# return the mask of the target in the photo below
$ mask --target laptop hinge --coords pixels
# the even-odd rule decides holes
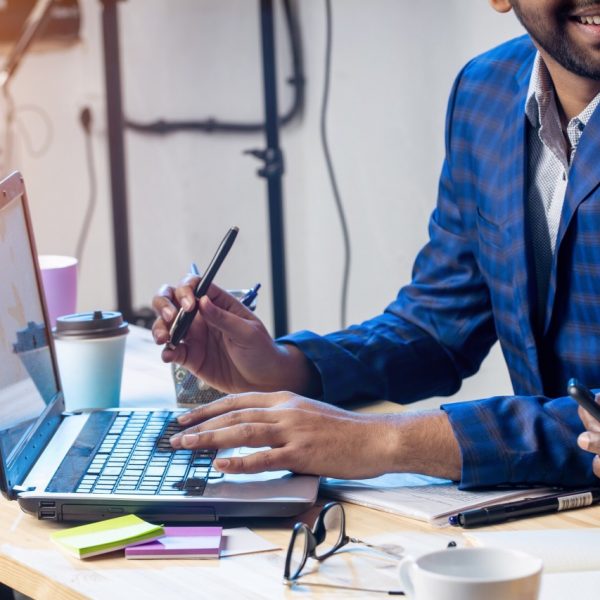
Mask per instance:
[[[37,488],[34,486],[15,485],[12,487],[12,491],[16,493],[27,492],[35,491]]]

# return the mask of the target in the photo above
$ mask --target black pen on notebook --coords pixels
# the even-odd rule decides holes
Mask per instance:
[[[465,511],[449,517],[449,524],[466,528],[498,524],[509,520],[530,517],[584,507],[600,502],[600,488],[592,488],[584,490],[556,493],[538,497],[494,505]]]
[[[197,285],[194,291],[194,295],[197,300],[206,294],[208,289],[234,242],[239,231],[238,227],[231,227],[223,239],[214,256],[206,270],[204,275]],[[191,311],[187,312],[181,307],[170,329],[170,338],[167,344],[169,348],[174,348],[185,336],[198,310],[197,301],[194,307]],[[194,269],[195,265],[191,267]]]

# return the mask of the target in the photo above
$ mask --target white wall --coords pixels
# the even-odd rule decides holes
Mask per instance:
[[[425,243],[427,219],[434,205],[443,151],[443,126],[447,97],[455,74],[470,57],[522,32],[513,15],[497,15],[484,0],[451,0],[410,3],[405,0],[333,0],[333,62],[328,126],[330,145],[351,234],[353,253],[348,316],[353,323],[376,314],[394,297],[399,286],[408,280],[415,252]],[[271,325],[268,229],[265,182],[254,174],[260,163],[241,153],[245,149],[265,146],[261,135],[176,134],[162,139],[129,132],[126,141],[134,300],[136,308],[147,304],[160,283],[174,281],[187,270],[191,259],[205,265],[225,230],[234,223],[240,226],[241,234],[217,281],[226,287],[239,287],[263,281],[258,314]],[[29,55],[11,87],[17,104],[41,106],[52,121],[52,144],[42,158],[29,155],[18,129],[13,163],[25,173],[40,252],[73,254],[88,195],[83,137],[77,121],[79,108],[87,104],[93,109],[95,161],[99,177],[99,204],[81,267],[79,309],[114,308],[115,299],[104,104],[99,0],[81,0],[83,12],[82,42],[74,46]],[[253,120],[262,118],[258,3],[242,0],[126,0],[120,6],[125,112],[137,120],[216,117],[220,119]],[[307,103],[303,117],[280,133],[286,160],[284,186],[291,329],[309,328],[322,333],[338,327],[342,260],[341,233],[319,141],[320,104],[323,84],[325,7],[323,0],[299,1],[307,87]],[[495,350],[478,376],[466,384],[458,397],[468,398],[511,391],[499,352]],[[289,105],[291,92],[284,80],[290,73],[288,39],[279,13],[277,26],[281,111]],[[22,111],[19,116],[34,144],[42,145],[45,133],[43,120],[34,112]]]

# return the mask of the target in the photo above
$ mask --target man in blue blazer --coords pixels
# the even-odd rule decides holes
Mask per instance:
[[[600,100],[600,4],[582,0],[490,0],[500,13],[513,9],[530,35],[509,42],[469,62],[457,77],[450,97],[446,125],[446,150],[437,203],[429,224],[430,240],[416,258],[412,280],[379,317],[324,337],[304,331],[273,342],[260,320],[215,285],[199,303],[199,312],[184,343],[163,351],[163,359],[185,364],[211,385],[234,394],[181,417],[188,430],[172,439],[174,447],[271,447],[245,458],[219,462],[216,467],[231,473],[279,469],[349,478],[370,477],[386,472],[418,472],[458,480],[463,488],[503,484],[551,484],[584,485],[594,482],[592,455],[576,446],[583,429],[575,403],[564,395],[570,376],[600,388],[600,110],[594,110]],[[351,400],[384,398],[401,403],[455,392],[467,376],[474,374],[495,341],[499,339],[514,386],[514,395],[443,405],[440,410],[381,415],[357,414],[335,406]],[[179,307],[193,308],[192,278],[176,288],[165,286],[152,302],[159,317],[153,328],[156,343],[168,342],[168,329]]]

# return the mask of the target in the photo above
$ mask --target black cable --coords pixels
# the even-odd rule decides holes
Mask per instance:
[[[89,183],[89,198],[87,207],[76,247],[75,255],[81,265],[84,248],[88,237],[92,219],[97,200],[97,180],[94,161],[93,147],[91,134],[92,114],[89,107],[84,107],[81,111],[79,117],[80,123],[84,132]]]
[[[290,50],[292,62],[292,71],[293,75],[287,79],[287,83],[293,86],[295,91],[290,109],[279,119],[279,126],[285,125],[294,118],[296,114],[301,115],[304,107],[305,95],[305,79],[303,62],[302,41],[299,25],[299,21],[291,6],[290,0],[283,0],[283,5],[288,34],[290,41]]]
[[[338,187],[330,152],[327,138],[326,123],[329,94],[332,46],[332,17],[331,0],[325,0],[326,14],[326,29],[325,68],[320,127],[321,140],[328,173],[341,225],[344,247],[344,264],[341,295],[340,315],[342,328],[346,328],[347,318],[347,306],[349,279],[351,260],[351,249],[349,232],[344,209]]]
[[[212,117],[204,120],[168,120],[161,119],[147,123],[143,123],[129,119],[125,119],[125,126],[130,129],[139,133],[162,135],[183,131],[212,133],[216,132],[227,133],[251,133],[260,132],[265,129],[265,122],[249,122],[221,121]],[[279,117],[279,126],[285,125],[303,111],[305,96],[305,84],[300,31],[297,16],[292,8],[290,0],[282,0],[290,45],[293,74],[287,81],[295,89],[291,107],[284,115]]]

